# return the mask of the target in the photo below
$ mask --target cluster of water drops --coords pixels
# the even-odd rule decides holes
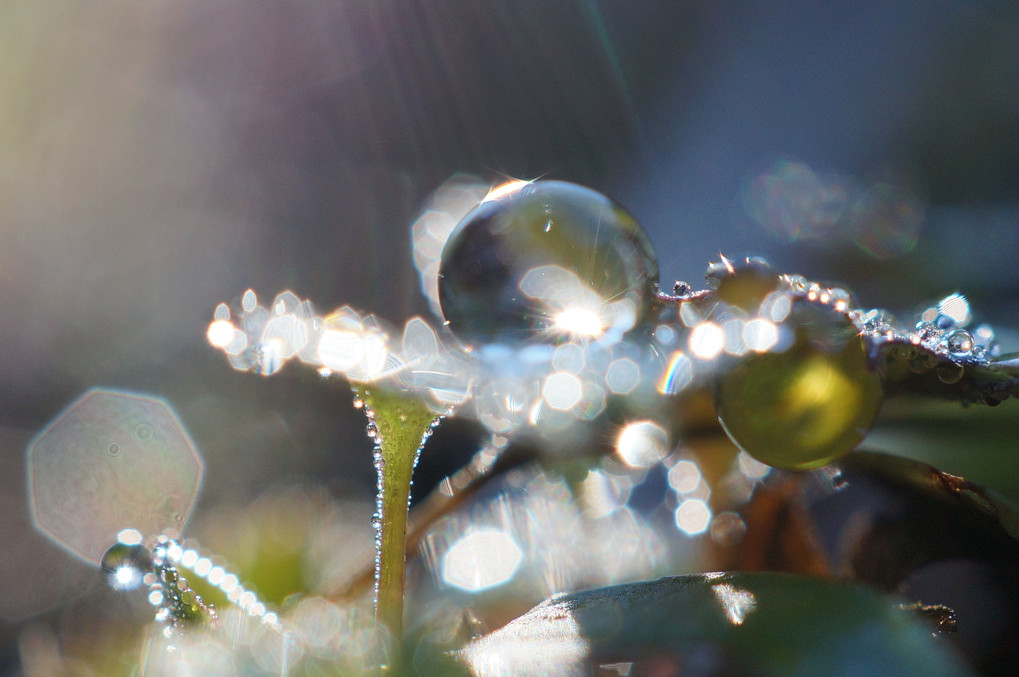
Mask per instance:
[[[269,611],[253,592],[244,588],[237,577],[194,548],[184,548],[179,542],[164,535],[157,537],[151,550],[144,545],[141,533],[134,529],[123,529],[118,536],[118,541],[104,553],[100,565],[110,586],[117,590],[146,589],[149,603],[156,608],[155,622],[164,627],[163,634],[169,638],[175,636],[189,626],[199,624],[216,627],[219,617],[214,606],[205,602],[190,586],[181,570],[185,570],[222,592],[226,599],[248,614],[276,630],[282,629],[276,612]]]
[[[294,359],[317,368],[322,375],[339,374],[353,383],[386,383],[393,387],[420,392],[441,412],[458,403],[466,396],[470,383],[468,356],[440,341],[437,332],[425,320],[416,317],[407,321],[401,333],[375,315],[361,313],[349,306],[344,306],[325,316],[317,315],[309,302],[288,291],[281,292],[266,306],[261,306],[254,290],[246,290],[235,309],[224,303],[218,305],[207,331],[208,342],[224,352],[235,369],[268,376],[279,372],[286,363]]]
[[[384,382],[424,393],[439,407],[474,416],[496,435],[539,434],[554,446],[568,426],[598,418],[616,402],[629,401],[637,408],[654,409],[654,397],[677,397],[694,387],[711,386],[722,425],[741,449],[768,464],[799,469],[821,466],[854,448],[872,425],[882,399],[882,366],[875,357],[886,343],[917,347],[919,361],[948,383],[961,379],[963,363],[990,361],[998,352],[990,326],[972,326],[966,298],[955,293],[924,312],[916,326],[901,329],[886,311],[857,309],[848,291],[792,275],[778,275],[762,259],[722,260],[708,267],[704,292],[678,282],[672,294],[661,293],[655,252],[640,226],[625,210],[593,190],[560,181],[512,181],[481,195],[478,187],[459,178],[444,191],[440,190],[414,227],[415,262],[425,291],[443,321],[438,330],[418,317],[407,323],[400,342],[381,320],[346,307],[320,319],[287,291],[266,308],[258,308],[253,291],[246,292],[236,317],[224,303],[217,308],[209,340],[227,353],[235,367],[271,374],[292,356],[358,382]]]
[[[854,309],[850,315],[864,334],[879,344],[883,342],[895,342],[919,346],[936,355],[959,363],[972,362],[986,364],[1002,353],[993,328],[987,322],[972,326],[973,318],[969,303],[964,295],[954,292],[922,311],[917,322],[911,328],[904,328],[897,325],[894,317],[885,310],[877,309],[868,310]]]
[[[176,414],[164,400],[146,395],[106,389],[92,389],[73,402],[30,442],[27,452],[31,515],[36,526],[58,546],[102,569],[108,584],[116,591],[142,590],[155,610],[155,619],[168,650],[175,646],[189,627],[217,628],[220,614],[189,585],[188,578],[199,579],[220,592],[229,603],[272,631],[281,631],[279,619],[233,574],[191,545],[184,546],[176,539],[191,514],[200,487],[203,467],[201,458]]]

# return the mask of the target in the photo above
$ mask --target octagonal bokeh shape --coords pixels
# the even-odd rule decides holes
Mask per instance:
[[[178,535],[191,513],[201,483],[203,462],[175,412],[161,398],[121,391],[96,388],[85,393],[54,419],[27,445],[27,460],[30,509],[35,526],[62,547],[85,560],[98,564],[105,550],[116,542],[118,532],[127,528],[137,529],[148,539],[164,533]]]

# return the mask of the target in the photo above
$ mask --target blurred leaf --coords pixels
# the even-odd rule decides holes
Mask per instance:
[[[722,555],[711,564],[724,568],[791,572],[853,580],[899,594],[925,605],[942,605],[956,612],[958,631],[950,640],[982,671],[1010,675],[1019,656],[1014,638],[1019,631],[1019,542],[1016,538],[1019,509],[999,494],[915,460],[857,451],[830,467],[807,473],[772,473],[741,512],[748,528],[738,546],[717,549]]]
[[[964,406],[956,402],[903,397],[886,400],[877,424],[863,444],[866,448],[884,451],[928,463],[943,471],[958,475],[1007,495],[1014,500],[1019,498],[1019,461],[1015,440],[1019,438],[1019,407],[1012,403],[1005,403],[999,407]]]
[[[558,676],[589,675],[600,666],[632,662],[630,674],[705,674],[900,675],[904,674],[943,675],[969,674],[962,662],[922,624],[890,598],[858,586],[782,574],[756,573],[732,573],[681,576],[553,597],[501,629],[468,644],[458,655],[478,675]]]

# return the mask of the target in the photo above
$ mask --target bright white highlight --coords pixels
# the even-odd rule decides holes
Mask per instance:
[[[193,570],[198,576],[203,577],[208,575],[212,568],[212,563],[210,559],[202,557],[195,564]]]
[[[531,184],[531,181],[521,180],[512,180],[495,187],[490,190],[483,200],[485,202],[502,198],[513,194]]]
[[[364,351],[364,345],[361,336],[353,331],[337,330],[327,330],[322,333],[318,349],[318,355],[323,365],[333,371],[344,372],[352,368],[361,361]]]
[[[712,514],[710,509],[702,499],[691,498],[682,502],[675,511],[675,522],[678,529],[689,535],[697,535],[706,531],[709,525]]]
[[[544,399],[551,408],[564,411],[572,408],[580,402],[583,394],[583,382],[576,376],[568,372],[560,371],[549,375],[545,380],[542,390],[542,395]]]
[[[142,581],[142,572],[136,567],[126,564],[117,568],[113,573],[113,583],[112,587],[119,590],[129,590],[138,587]]]
[[[756,318],[747,322],[743,328],[742,338],[747,348],[756,352],[766,352],[772,349],[778,342],[779,334],[777,326],[772,322],[763,318]]]
[[[235,591],[240,589],[238,578],[233,574],[227,574],[223,579],[221,584],[219,586],[222,591],[228,595]]]
[[[117,535],[118,542],[122,544],[131,546],[140,544],[143,539],[142,534],[137,529],[129,528],[120,531]]]
[[[167,550],[167,557],[174,563],[180,562],[184,552],[181,546],[175,542],[171,542]]]
[[[186,568],[193,568],[199,558],[198,552],[192,549],[188,549],[183,552],[180,558],[180,564]]]
[[[447,585],[471,592],[475,592],[504,583],[514,575],[522,559],[521,549],[510,535],[499,529],[476,529],[470,531],[449,548],[442,560],[442,578]]]
[[[207,332],[207,338],[210,344],[216,348],[225,349],[234,341],[235,326],[228,320],[215,320],[209,326]]]
[[[702,322],[693,328],[689,337],[689,347],[694,356],[706,360],[714,359],[725,348],[725,336],[721,327],[711,322]]]
[[[636,321],[636,312],[633,302],[627,298],[609,303],[575,273],[557,265],[542,265],[529,270],[519,282],[519,289],[529,297],[541,303],[552,322],[551,331],[587,338],[596,338],[602,336],[611,329],[614,335],[620,335],[633,327]]]
[[[751,592],[737,588],[727,583],[720,583],[712,586],[712,591],[721,606],[727,618],[732,625],[739,626],[744,622],[745,617],[754,611],[756,607],[756,598]]]
[[[348,307],[343,307],[325,319],[317,349],[317,356],[322,365],[331,370],[342,373],[350,380],[358,382],[366,382],[374,380],[383,375],[390,355],[387,336],[365,325],[365,320],[355,311]]]
[[[249,591],[244,591],[239,597],[237,604],[240,609],[247,611],[253,605],[255,604],[257,600],[254,594]]]
[[[628,424],[621,432],[616,445],[617,453],[624,462],[631,467],[638,468],[647,468],[660,461],[669,452],[668,437],[664,429],[650,421],[641,421]]]
[[[668,482],[671,488],[678,493],[689,493],[696,490],[701,481],[702,476],[698,466],[693,461],[685,460],[680,460],[669,470],[668,477]]]
[[[207,579],[210,584],[217,586],[221,584],[226,574],[225,570],[221,567],[218,566],[213,568],[209,571]]]
[[[604,330],[604,325],[596,312],[585,308],[569,308],[555,315],[554,325],[558,330],[578,336],[594,337],[599,336]]]
[[[959,326],[964,327],[971,321],[972,317],[969,304],[967,300],[963,295],[956,293],[946,297],[938,304],[938,312],[942,315],[948,317]]]

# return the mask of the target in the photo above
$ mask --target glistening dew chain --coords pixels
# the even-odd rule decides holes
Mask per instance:
[[[148,592],[148,602],[156,607],[155,622],[164,625],[164,635],[170,637],[191,625],[202,624],[215,627],[218,622],[218,615],[214,607],[203,600],[191,587],[180,571],[184,570],[206,582],[223,593],[227,600],[276,631],[282,631],[282,626],[276,613],[267,609],[253,592],[244,588],[237,577],[194,548],[185,548],[177,541],[164,536],[156,538],[151,552],[142,543],[142,535],[135,529],[124,529],[118,535],[118,542],[106,551],[101,560],[101,566],[111,587],[118,590],[130,590],[144,586]]]

